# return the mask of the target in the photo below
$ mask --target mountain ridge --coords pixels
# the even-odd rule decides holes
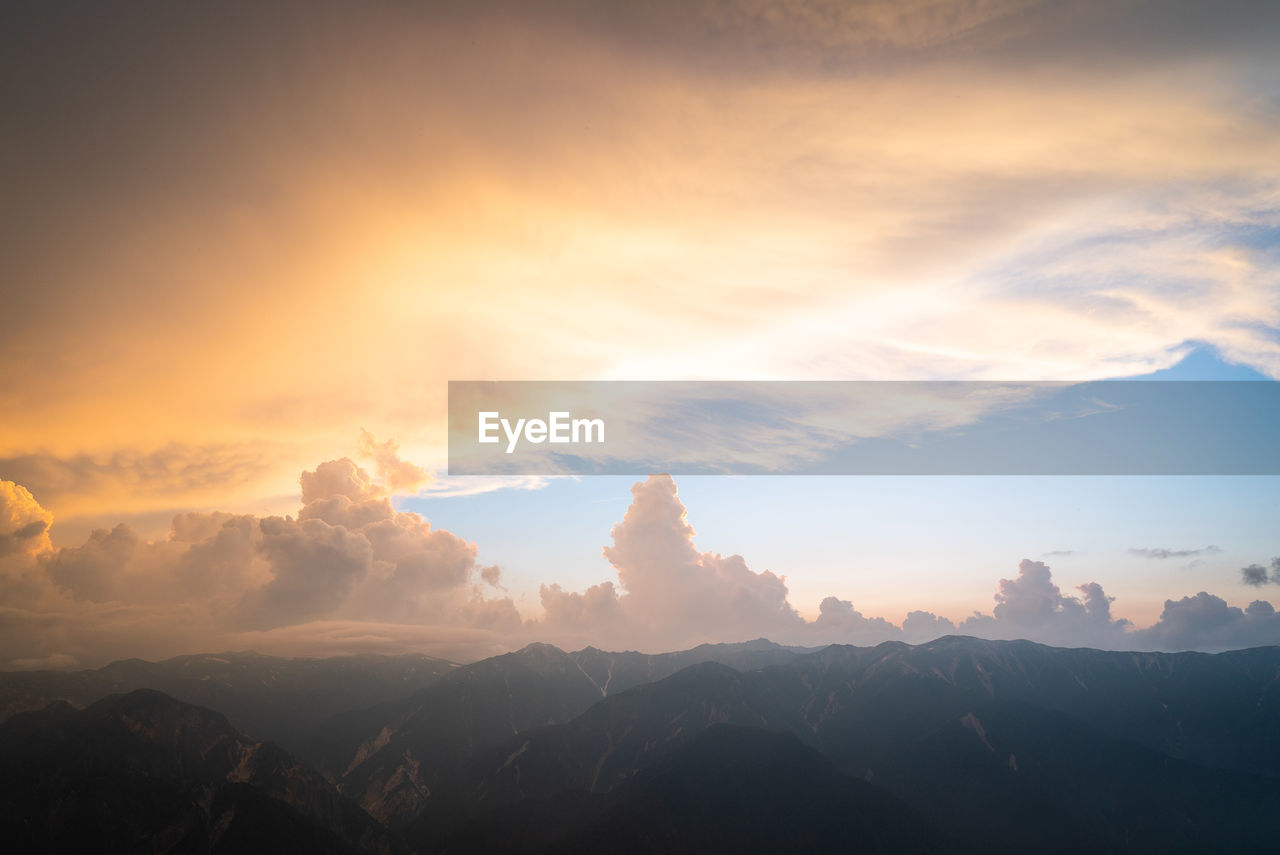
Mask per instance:
[[[423,853],[445,851],[465,838],[502,850],[484,828],[522,827],[536,840],[590,849],[615,832],[642,841],[636,817],[666,809],[673,829],[721,826],[697,805],[717,803],[713,776],[683,760],[717,727],[751,731],[742,744],[771,745],[781,769],[803,766],[813,754],[844,780],[866,784],[922,818],[958,847],[993,852],[1148,849],[1261,851],[1280,831],[1264,808],[1280,791],[1280,646],[1209,654],[1105,651],[950,635],[917,646],[893,641],[870,647],[789,648],[764,640],[656,654],[562,649],[544,642],[432,675],[410,692],[394,667],[373,677],[344,663],[305,666],[328,676],[327,696],[341,695],[343,680],[381,685],[388,695],[368,706],[353,705],[325,719],[311,710],[292,711],[309,727],[316,772],[264,746],[246,760],[241,739],[198,751],[203,763],[223,758],[221,784],[198,804],[240,805],[267,828],[305,830],[316,813],[289,814],[288,782],[359,809],[387,838]],[[164,734],[168,719],[146,712],[156,693],[143,693],[80,710],[64,700],[50,704],[38,716],[52,731],[110,711],[129,740],[128,721],[148,721],[152,741]],[[195,765],[150,769],[164,781],[211,787]],[[16,741],[34,719],[25,712],[0,725],[0,750]],[[249,679],[212,698],[244,705],[262,686]],[[137,783],[158,802],[184,804],[184,790]],[[685,801],[662,801],[648,784],[655,775],[672,782]],[[224,667],[217,656],[197,656],[186,670]],[[227,715],[205,721],[211,732],[234,724]],[[81,769],[67,756],[55,754],[51,766]],[[1019,809],[992,814],[984,805],[1019,804]],[[1088,818],[1081,826],[1061,825],[1064,815]],[[145,662],[116,670],[147,673]],[[225,772],[247,762],[244,776]]]

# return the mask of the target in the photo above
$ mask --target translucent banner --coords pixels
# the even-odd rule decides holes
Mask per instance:
[[[449,384],[449,475],[737,474],[956,475],[1280,475],[1280,383],[1209,381],[1100,381],[1083,383],[836,381],[796,382],[454,381]]]

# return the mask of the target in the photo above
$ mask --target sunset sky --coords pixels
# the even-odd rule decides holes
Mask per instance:
[[[1243,585],[1242,569],[1280,557],[1278,478],[449,478],[445,470],[446,382],[473,379],[813,379],[1084,380],[1152,375],[1189,379],[1280,379],[1280,7],[1277,3],[765,0],[334,3],[11,3],[0,35],[0,667],[97,665],[110,658],[247,648],[296,654],[415,649],[464,660],[538,639],[658,649],[763,636],[800,643],[924,640],[936,625],[905,617],[923,611],[967,633],[1115,647],[1213,649],[1280,642],[1275,584]]]

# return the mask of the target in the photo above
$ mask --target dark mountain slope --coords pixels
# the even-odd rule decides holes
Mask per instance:
[[[690,664],[723,658],[751,667],[793,660],[799,652],[763,641],[737,645],[709,645],[676,654],[605,653],[591,648],[569,654],[549,645],[535,644],[518,651],[463,667],[413,697],[364,712],[353,712],[329,722],[335,734],[327,768],[343,775],[343,791],[359,799],[370,813],[393,826],[407,825],[423,811],[434,794],[453,793],[472,759],[509,742],[515,734],[572,719],[603,699],[611,698],[620,687],[633,687],[674,673]],[[352,734],[362,734],[362,741],[352,746]],[[345,754],[346,763],[334,762]]]
[[[1170,757],[1134,742],[1113,739],[1065,715],[1015,701],[994,701],[970,712],[890,756],[870,777],[957,835],[978,842],[984,851],[1064,853],[1094,851],[1146,853],[1273,852],[1280,835],[1280,781],[1247,773],[1208,768]]]
[[[880,787],[977,851],[1264,851],[1280,834],[1271,809],[1280,793],[1280,647],[1211,655],[1134,653],[1057,649],[1036,644],[947,637],[924,645],[834,646],[810,653],[761,641],[652,656],[585,649],[570,654],[544,644],[454,669],[416,691],[397,695],[383,676],[362,677],[345,664],[281,689],[292,678],[226,657],[191,657],[166,663],[119,663],[103,671],[125,681],[186,670],[185,691],[230,692],[220,702],[249,702],[260,689],[278,723],[313,722],[306,743],[357,806],[282,750],[240,735],[221,717],[148,692],[107,699],[80,712],[64,703],[0,724],[1,819],[16,838],[71,850],[71,828],[97,828],[114,846],[145,828],[170,851],[215,849],[260,824],[281,841],[311,840],[316,851],[390,848],[392,839],[368,814],[401,831],[423,851],[454,851],[467,840],[495,848],[504,828],[519,829],[524,850],[561,845],[601,851],[615,832],[642,849],[670,846],[729,815],[735,828],[794,807],[783,791],[732,790],[750,776],[733,758],[706,752],[697,769],[679,760],[719,724],[756,728],[811,747],[843,777]],[[365,685],[379,702],[333,715],[287,708],[317,697],[317,709],[342,708],[341,687]],[[655,810],[670,816],[669,837],[648,838],[631,826],[657,823]],[[667,804],[644,782],[661,773],[661,791],[685,794]],[[227,666],[243,676],[215,676]],[[724,793],[706,792],[718,780]]]
[[[535,729],[508,738],[472,756],[448,785],[426,802],[407,836],[420,845],[434,845],[466,819],[527,798],[544,798],[563,792],[605,792],[630,779],[637,771],[656,764],[715,724],[749,725],[784,732],[795,717],[775,708],[769,696],[742,674],[718,663],[701,663],[659,681],[602,700],[566,724]]]
[[[1273,673],[1280,651],[1264,650],[1209,656],[1194,654],[1126,654],[1049,648],[1027,643],[952,638],[917,647],[891,643],[871,649],[833,648],[745,674],[709,663],[604,699],[563,725],[533,729],[476,752],[424,804],[408,836],[425,849],[440,846],[466,822],[500,816],[508,807],[540,798],[550,810],[563,810],[567,800],[610,793],[663,763],[715,723],[747,725],[790,734],[821,751],[845,774],[882,784],[980,850],[1005,851],[1096,849],[1214,851],[1223,843],[1247,851],[1280,828],[1253,820],[1254,811],[1277,794],[1276,778],[1260,774],[1277,731]],[[1233,828],[1215,836],[1215,828],[1228,819]],[[994,736],[981,731],[990,717]]]
[[[359,801],[374,817],[395,827],[416,818],[432,794],[451,790],[463,765],[475,754],[523,730],[569,719],[601,698],[600,690],[567,654],[549,645],[531,645],[518,652],[497,657],[460,669],[414,697],[412,708],[384,726],[359,748],[343,779],[343,791]]]
[[[184,656],[157,662],[122,660],[96,670],[73,672],[0,672],[0,722],[18,712],[41,709],[60,699],[82,707],[107,696],[145,688],[155,689],[180,700],[221,712],[241,731],[256,739],[273,741],[311,761],[311,752],[324,743],[323,725],[337,713],[365,708],[417,692],[456,667],[452,663],[419,655],[391,656],[363,655],[313,659],[287,659],[248,653],[227,653],[215,655]]]
[[[341,797],[325,779],[270,743],[257,743],[236,732],[221,714],[179,702],[156,691],[140,690],[129,694],[110,696],[80,711],[61,701],[42,711],[18,714],[0,726],[0,836],[19,844],[12,851],[132,851],[144,841],[153,841],[157,851],[210,851],[229,845],[222,837],[263,840],[250,851],[273,851],[264,841],[289,841],[291,851],[346,852],[397,852],[387,833],[353,803]]]
[[[918,647],[890,642],[871,649],[834,646],[758,674],[781,705],[802,711],[806,727],[818,738],[822,751],[851,773],[860,774],[880,764],[882,754],[989,701],[1015,701],[1066,714],[1113,738],[1133,741],[1168,755],[1206,765],[1280,777],[1280,648],[1264,648],[1211,655],[1195,653],[1136,653],[1054,648],[1023,641],[994,641],[948,636]]]
[[[881,789],[845,776],[797,738],[748,727],[715,725],[609,794],[568,793],[551,800],[527,800],[500,810],[464,828],[442,847],[442,851],[472,852],[655,853],[801,853],[846,852],[883,853],[955,852],[960,850],[926,818]]]

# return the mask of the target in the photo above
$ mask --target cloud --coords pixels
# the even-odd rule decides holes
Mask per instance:
[[[373,459],[376,464],[377,475],[391,491],[400,492],[411,490],[427,484],[432,480],[432,476],[423,468],[403,459],[399,455],[399,444],[393,438],[379,443],[373,434],[362,428],[359,448],[361,455]]]
[[[668,475],[653,475],[632,487],[632,503],[612,532],[613,545],[603,548],[603,554],[617,573],[617,588],[610,581],[592,587],[582,594],[566,592],[553,584],[540,590],[548,627],[551,631],[603,629],[621,643],[680,645],[720,639],[789,634],[805,624],[788,600],[785,579],[769,571],[753,572],[741,556],[699,552],[673,479]]]
[[[1020,637],[1057,645],[1139,650],[1200,650],[1212,652],[1263,645],[1280,644],[1280,621],[1271,603],[1257,599],[1242,610],[1205,591],[1179,600],[1167,600],[1156,624],[1138,630],[1127,619],[1111,617],[1111,605],[1113,601],[1096,582],[1079,586],[1083,599],[1064,596],[1052,581],[1049,568],[1040,562],[1022,560],[1016,580],[1001,579],[993,615],[974,615],[959,626],[960,631],[990,638]]]
[[[645,620],[661,625],[702,628],[708,634],[767,632],[795,626],[800,619],[787,600],[786,580],[769,571],[752,572],[741,556],[698,552],[693,542],[694,530],[687,522],[685,509],[670,475],[654,475],[632,487],[632,503],[612,532],[614,546],[604,548],[603,555],[615,567],[628,604],[640,609]]]
[[[510,598],[483,595],[480,588],[500,588],[501,568],[476,565],[477,547],[431,525],[416,514],[396,512],[386,497],[391,485],[376,480],[348,458],[322,463],[299,478],[304,502],[296,517],[189,512],[174,515],[167,540],[147,540],[126,524],[95,530],[77,547],[53,548],[45,532],[53,519],[22,486],[0,481],[0,541],[8,548],[0,563],[0,659],[30,664],[56,654],[64,661],[95,662],[112,653],[154,655],[223,648],[235,638],[298,639],[285,630],[319,622],[434,627],[442,634],[481,631],[491,646],[496,633],[509,638],[523,623]],[[394,452],[394,442],[378,448]]]
[[[340,497],[353,502],[363,502],[383,498],[385,491],[374,484],[369,474],[350,459],[344,458],[323,463],[313,471],[303,472],[300,478],[302,500],[305,507],[315,502]]]
[[[271,469],[271,459],[280,455],[269,443],[256,442],[243,444],[213,443],[202,445],[169,443],[160,448],[145,452],[132,448],[120,448],[98,456],[82,453],[63,456],[46,453],[21,454],[0,459],[0,476],[26,486],[59,510],[60,517],[110,507],[111,512],[168,507],[208,494],[220,495],[258,483]]]
[[[1267,568],[1259,564],[1252,564],[1241,568],[1242,583],[1254,587],[1260,587],[1269,583],[1280,584],[1280,556],[1271,560],[1271,573],[1268,577]]]
[[[50,548],[48,530],[54,517],[39,504],[27,488],[12,481],[0,480],[0,559],[9,554],[37,554]]]
[[[502,591],[502,569],[477,562],[478,547],[412,513],[396,511],[386,497],[389,486],[342,457],[303,473],[298,481],[305,501],[296,516],[187,512],[173,516],[168,539],[148,540],[125,524],[94,531],[78,546],[54,548],[46,536],[53,518],[25,488],[0,481],[0,609],[0,660],[12,667],[102,664],[105,658],[162,656],[229,648],[296,653],[425,650],[463,660],[542,640],[565,645],[660,650],[761,637],[809,647],[829,643],[873,644],[893,638],[915,643],[952,633],[1114,649],[1222,649],[1280,642],[1280,620],[1269,602],[1258,600],[1242,609],[1206,592],[1166,602],[1158,622],[1141,630],[1113,612],[1114,599],[1094,580],[1064,593],[1045,562],[1024,558],[1013,577],[998,580],[991,614],[976,613],[959,623],[924,609],[911,609],[900,623],[856,609],[853,600],[834,595],[822,599],[816,619],[804,620],[790,602],[785,576],[751,569],[742,556],[700,551],[673,479],[657,474],[633,485],[630,504],[603,551],[616,576],[575,592],[553,582],[540,586],[541,615],[525,617]],[[1261,564],[1244,568],[1243,580],[1280,580],[1280,558],[1269,577]]]
[[[395,512],[385,494],[391,487],[374,481],[361,467],[346,458],[320,465],[300,478],[304,503],[297,520],[273,518],[259,522],[265,539],[259,550],[271,563],[272,581],[245,596],[248,613],[267,617],[254,627],[266,629],[322,617],[346,617],[378,621],[515,630],[522,622],[510,598],[485,598],[477,583],[497,588],[501,569],[476,565],[477,546],[431,525],[415,513]],[[386,454],[394,452],[394,443],[378,446]],[[320,588],[324,593],[306,593],[298,589]]]
[[[608,581],[588,587],[583,593],[564,591],[559,584],[542,585],[539,590],[541,603],[544,613],[544,623],[551,629],[581,634],[592,633],[628,631],[624,623],[626,617],[620,604],[618,592],[613,583]]]
[[[959,630],[993,638],[1030,638],[1054,644],[1084,644],[1110,647],[1122,642],[1130,625],[1128,619],[1113,619],[1109,608],[1112,601],[1097,582],[1091,582],[1078,586],[1084,598],[1064,595],[1053,581],[1049,566],[1039,561],[1024,558],[1019,565],[1016,579],[1000,579],[995,598],[996,604],[991,615],[975,614],[960,624]]]
[[[848,643],[853,636],[860,643],[871,643],[900,637],[904,631],[883,618],[878,617],[868,618],[854,608],[851,602],[828,595],[820,604],[819,615],[813,625],[821,633],[829,636],[829,631],[834,630],[835,637]],[[925,621],[920,617],[916,617],[912,627],[918,627]],[[918,616],[925,614],[920,612],[914,612]]]
[[[265,585],[245,594],[242,619],[248,628],[264,629],[293,624],[332,614],[357,584],[367,576],[372,562],[372,549],[368,539],[341,526],[332,526],[319,519],[300,520],[268,518],[259,523],[263,537],[260,550],[271,568],[274,577]]]
[[[1162,560],[1172,558],[1185,558],[1205,555],[1220,554],[1223,550],[1219,547],[1212,544],[1203,548],[1194,549],[1144,548],[1129,548],[1129,554],[1136,556]]]
[[[1134,632],[1133,641],[1144,648],[1167,650],[1199,650],[1212,652],[1280,643],[1280,617],[1271,603],[1259,600],[1252,602],[1244,610],[1230,605],[1224,600],[1205,591],[1176,600],[1166,600],[1162,614],[1154,626]]]
[[[1080,603],[1073,598],[1063,597],[1058,587],[1051,580],[1051,572],[1048,566],[1042,562],[1025,559],[1019,564],[1019,573],[1017,579],[1000,579],[994,614],[997,620],[1019,625],[1035,625],[1062,613],[1074,614]]]
[[[501,490],[539,490],[544,488],[554,479],[543,476],[470,476],[453,478],[436,476],[419,491],[419,495],[424,495],[431,498],[445,498],[474,495]]]
[[[953,633],[956,629],[955,623],[944,617],[940,617],[930,612],[915,609],[907,614],[902,625],[903,635],[906,640],[913,642],[922,642]]]
[[[1112,621],[1110,605],[1116,598],[1107,596],[1100,585],[1094,581],[1077,587],[1084,594],[1084,608],[1086,616],[1095,623],[1099,623],[1105,626],[1118,625],[1123,626],[1129,624],[1127,620]]]
[[[580,593],[566,591],[554,583],[540,588],[544,616],[534,633],[578,639],[583,643],[647,646],[663,650],[704,640],[740,640],[763,635],[782,642],[812,645],[830,643],[874,644],[891,638],[919,642],[956,632],[991,638],[1026,638],[1052,644],[1120,649],[1147,646],[1160,650],[1201,644],[1175,608],[1153,627],[1138,632],[1130,620],[1113,614],[1113,599],[1097,581],[1085,582],[1068,595],[1055,583],[1048,564],[1030,559],[1021,560],[1016,577],[999,580],[992,614],[975,614],[958,624],[925,610],[911,610],[900,626],[883,617],[865,615],[849,600],[831,595],[823,600],[813,622],[801,620],[788,600],[785,580],[771,573],[751,572],[741,557],[698,552],[685,509],[669,476],[653,476],[633,487],[631,506],[613,532],[614,544],[603,551],[617,573],[617,582],[603,582]],[[1269,624],[1254,624],[1239,640],[1250,643],[1267,635]],[[1226,645],[1233,631],[1226,627],[1211,642]],[[1256,613],[1264,604],[1249,607]]]
[[[472,376],[599,376],[1065,378],[1131,373],[1169,366],[1195,338],[1273,374],[1280,371],[1276,269],[1258,238],[1276,226],[1276,108],[1261,82],[1275,79],[1274,3],[1160,11],[1149,5],[969,1],[744,3],[585,3],[480,4],[368,4],[330,12],[299,33],[290,15],[265,15],[251,33],[196,8],[177,11],[167,39],[136,39],[154,23],[118,9],[110,27],[76,26],[44,4],[0,38],[0,72],[30,109],[7,111],[4,187],[26,203],[0,270],[5,281],[37,283],[6,303],[0,371],[6,379],[7,427],[0,473],[31,488],[65,522],[74,496],[88,515],[142,501],[150,507],[247,507],[326,454],[361,421],[441,450],[446,378],[463,368]],[[178,437],[197,449],[230,436],[263,437],[269,450],[244,469],[153,467],[139,490],[128,490],[130,465],[108,467],[111,486],[83,492],[84,473],[35,473],[33,448],[57,461],[108,460],[135,444],[143,461]],[[298,128],[325,128],[303,156],[298,157]],[[189,473],[189,503],[160,486]],[[197,89],[210,110],[174,109]],[[337,43],[350,62],[328,62]]]
[[[1265,585],[1270,581],[1267,574],[1267,569],[1261,565],[1257,564],[1252,564],[1241,569],[1242,579],[1243,584],[1258,587]]]
[[[49,529],[54,516],[39,504],[31,492],[22,485],[10,481],[0,480],[0,606],[31,606],[48,597],[53,589],[47,578],[38,568],[38,559],[52,548],[49,536]]]
[[[228,635],[226,641],[228,649],[270,651],[277,655],[307,657],[346,655],[356,653],[400,654],[422,653],[461,662],[509,652],[514,646],[511,633],[484,627],[448,625],[441,626],[394,622],[340,619],[325,619],[267,630],[249,630]]]
[[[983,0],[961,3],[944,0],[776,0],[767,3],[750,0],[694,4],[661,0],[644,0],[621,7],[597,3],[590,18],[602,30],[616,36],[642,34],[678,56],[697,49],[718,65],[775,64],[803,65],[821,60],[837,64],[851,56],[864,56],[869,49],[917,50],[962,40],[1016,13],[1035,6],[1037,0]],[[580,9],[577,5],[545,4],[561,12]],[[705,36],[713,31],[720,37],[713,40]]]
[[[129,563],[141,541],[135,532],[125,524],[119,524],[109,531],[100,529],[93,532],[88,540],[79,547],[62,549],[48,556],[44,563],[52,580],[75,599],[102,602],[110,601],[123,591],[127,582],[125,578]]]

